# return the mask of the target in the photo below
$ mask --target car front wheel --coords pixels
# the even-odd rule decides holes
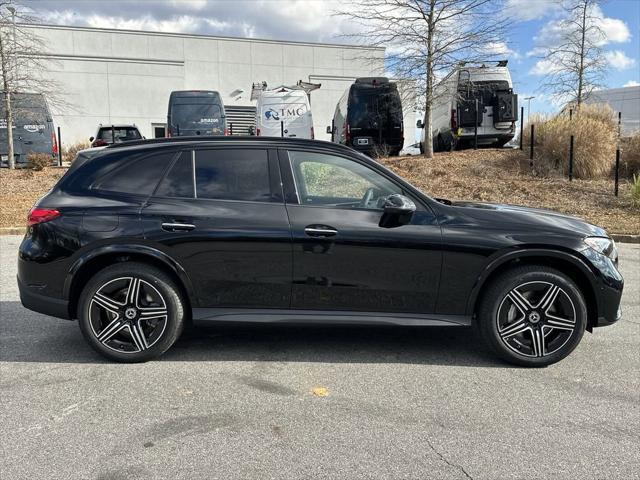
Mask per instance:
[[[485,342],[504,360],[521,366],[540,367],[549,365],[561,360],[571,353],[580,342],[587,324],[587,307],[582,293],[573,280],[557,270],[540,266],[527,266],[508,271],[490,285],[484,295],[478,314],[478,327]]]
[[[160,355],[170,348],[182,332],[184,321],[184,302],[179,290],[171,278],[159,269],[145,264],[134,262],[125,262],[107,267],[93,276],[82,291],[79,301],[78,318],[81,331],[88,342],[97,352],[112,360],[130,363],[147,361]]]

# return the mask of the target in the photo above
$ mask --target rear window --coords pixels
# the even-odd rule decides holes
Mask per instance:
[[[142,137],[137,128],[133,127],[113,128],[109,127],[105,127],[100,129],[98,133],[97,138],[103,140],[107,143],[118,143],[129,141],[138,140],[142,138]],[[115,135],[115,142],[113,140]]]
[[[196,151],[196,192],[198,198],[232,200],[257,201],[271,202],[269,169],[267,151],[263,150],[216,149]]]
[[[175,152],[167,152],[169,153],[152,154],[148,154],[140,158],[133,158],[125,160],[121,166],[113,171],[102,176],[92,185],[92,189],[97,190],[121,193],[144,195],[151,195],[167,167],[176,154]]]
[[[178,126],[182,129],[189,129],[198,127],[205,128],[210,128],[215,127],[221,124],[222,112],[220,105],[210,103],[206,104],[173,104],[171,112],[171,122],[173,126]]]
[[[349,104],[349,123],[353,126],[357,126],[363,128],[375,128],[379,125],[389,122],[397,121],[402,118],[402,110],[400,98],[398,92],[389,88],[380,87],[376,89],[370,88],[362,88],[354,89]]]

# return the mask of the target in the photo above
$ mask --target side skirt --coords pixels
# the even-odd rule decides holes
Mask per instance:
[[[381,324],[405,326],[471,326],[472,316],[458,315],[447,315],[403,313],[358,312],[346,311],[263,309],[202,308],[193,308],[193,321],[197,323],[216,322],[261,323],[321,324],[355,324],[370,325]]]

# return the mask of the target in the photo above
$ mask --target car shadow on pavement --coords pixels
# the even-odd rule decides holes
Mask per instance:
[[[336,363],[397,363],[509,368],[494,357],[481,344],[473,329],[464,327],[399,327],[389,326],[301,325],[287,326],[283,325],[245,324],[239,325],[217,324],[189,328],[172,348],[161,357],[160,361],[184,362],[213,361],[315,362]],[[81,334],[76,322],[57,319],[25,310],[19,302],[0,302],[0,362],[81,363],[109,363],[88,346]]]
[[[415,327],[334,325],[330,326],[304,325],[210,325],[191,328],[161,359],[167,361],[251,361],[284,362],[351,363],[398,363],[505,368],[509,366],[494,357],[480,344],[480,340],[473,329],[461,327]]]

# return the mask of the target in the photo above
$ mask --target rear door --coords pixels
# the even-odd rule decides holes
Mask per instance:
[[[177,261],[187,271],[195,290],[199,307],[231,307],[288,308],[290,303],[292,262],[290,228],[284,203],[275,153],[264,148],[226,147],[222,148],[203,147],[195,150],[185,150],[174,163],[142,211],[142,215],[146,238]]]

